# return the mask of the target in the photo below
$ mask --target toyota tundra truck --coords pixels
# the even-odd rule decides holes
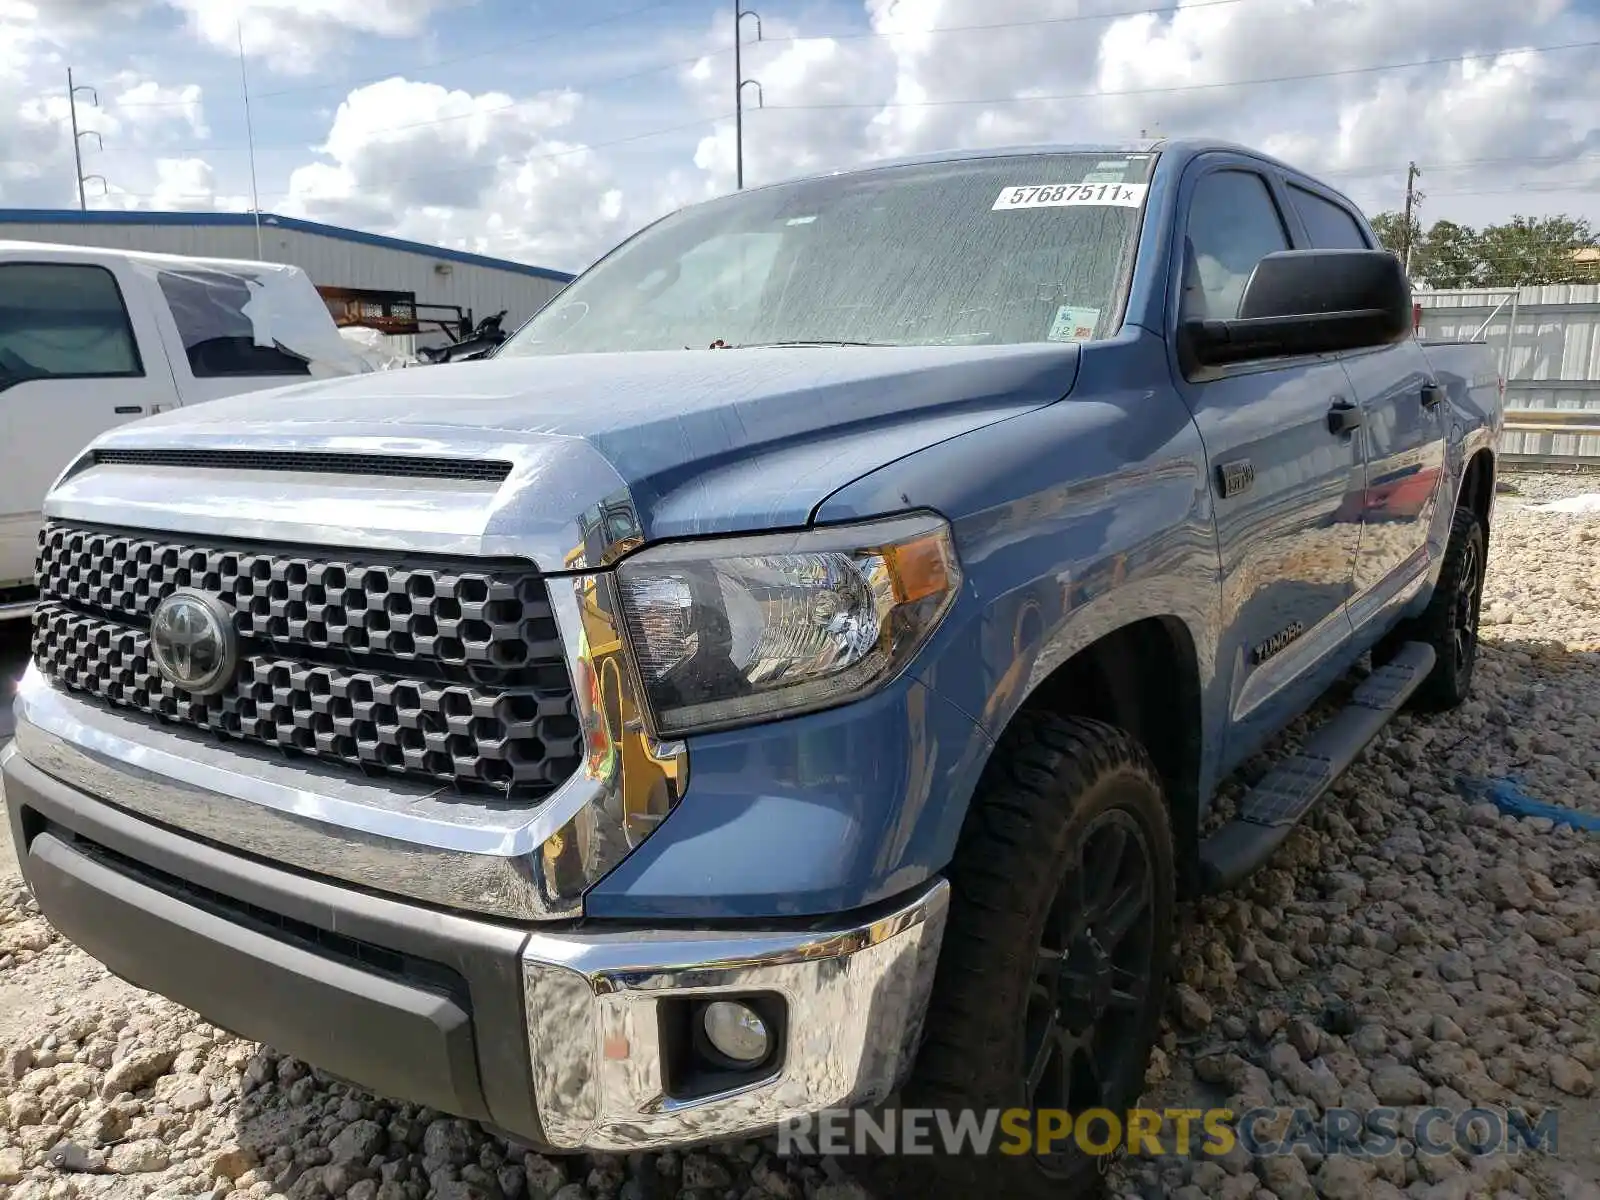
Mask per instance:
[[[166,413],[106,432],[63,472],[45,500],[32,649],[3,766],[5,801],[25,879],[50,922],[118,975],[372,1092],[458,1114],[549,1151],[637,1151],[759,1134],[819,1111],[899,1102],[946,1109],[1121,1110],[1136,1099],[1164,1003],[1176,902],[1235,884],[1266,860],[1396,711],[1456,706],[1471,688],[1504,397],[1486,346],[1418,342],[1408,278],[1349,199],[1288,165],[1224,142],[1170,140],[1131,148],[1027,148],[934,155],[746,190],[669,214],[587,269],[485,362],[322,381]],[[1070,1142],[1008,1161],[1008,1195],[1070,1194],[1097,1166]],[[1209,818],[1217,785],[1315,704],[1329,714],[1221,819]]]

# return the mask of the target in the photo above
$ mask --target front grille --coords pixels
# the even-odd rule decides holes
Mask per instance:
[[[160,719],[369,771],[432,779],[461,789],[538,799],[560,785],[579,765],[582,749],[575,698],[544,580],[527,562],[433,561],[375,553],[335,557],[304,548],[189,542],[51,523],[42,531],[39,562],[40,602],[34,613],[33,656],[41,672],[66,687]],[[214,595],[232,612],[241,652],[231,683],[218,694],[197,697],[161,676],[149,651],[149,624],[157,604],[179,587]]]

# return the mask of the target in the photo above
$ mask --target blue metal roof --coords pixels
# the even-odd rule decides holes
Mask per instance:
[[[368,245],[567,283],[574,278],[573,274],[542,267],[289,217],[260,213],[261,226],[279,228],[359,244]],[[119,225],[255,228],[255,214],[232,212],[92,211],[0,208],[0,224]]]

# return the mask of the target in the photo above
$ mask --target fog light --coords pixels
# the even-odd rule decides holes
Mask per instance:
[[[729,1001],[715,1001],[706,1006],[702,1014],[702,1025],[707,1038],[716,1050],[730,1059],[740,1063],[753,1064],[766,1057],[771,1047],[771,1039],[766,1024],[754,1010],[745,1004]]]

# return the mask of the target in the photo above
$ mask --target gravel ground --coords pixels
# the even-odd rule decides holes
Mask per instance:
[[[1473,785],[1514,775],[1530,797],[1600,814],[1600,518],[1534,513],[1529,504],[1600,488],[1593,478],[1513,476],[1520,495],[1501,496],[1485,599],[1485,637],[1474,700],[1448,717],[1398,719],[1275,860],[1242,891],[1206,901],[1185,914],[1174,1003],[1148,1075],[1152,1108],[1294,1106],[1310,1109],[1486,1105],[1558,1112],[1560,1143],[1552,1156],[1325,1158],[1309,1143],[1291,1155],[1253,1161],[1243,1150],[1209,1161],[1130,1157],[1110,1168],[1114,1195],[1235,1198],[1548,1196],[1600,1200],[1600,911],[1600,839],[1544,820],[1503,817]],[[360,1095],[110,977],[40,920],[20,881],[0,871],[0,1191],[18,1200],[246,1195],[304,1200],[477,1200],[672,1196],[684,1200],[871,1200],[838,1162],[781,1162],[760,1142],[680,1154],[559,1160],[521,1153],[469,1123]]]

